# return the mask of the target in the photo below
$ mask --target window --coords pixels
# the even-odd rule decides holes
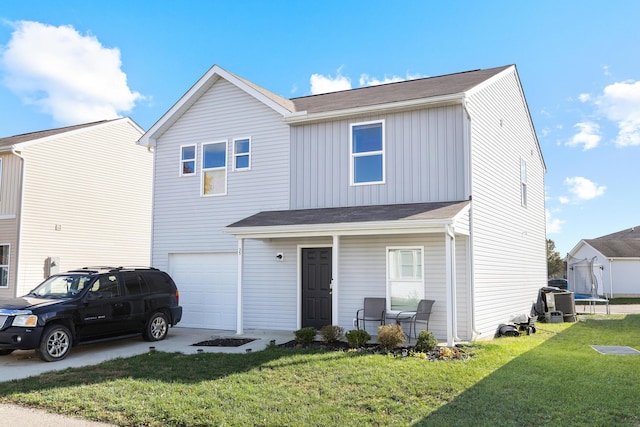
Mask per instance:
[[[221,142],[202,144],[202,195],[207,196],[226,195],[226,184],[227,176],[226,172],[227,156],[227,141]]]
[[[520,176],[521,176],[520,181],[521,179],[521,203],[523,207],[527,207],[527,178],[526,161],[523,159],[521,159]]]
[[[249,170],[251,165],[250,157],[251,153],[250,149],[251,147],[251,138],[243,138],[241,139],[234,139],[234,170]]]
[[[196,145],[188,145],[186,146],[181,146],[180,175],[184,176],[195,175]]]
[[[9,261],[10,245],[0,245],[0,288],[8,288],[9,268]]]
[[[423,248],[415,247],[408,248],[387,248],[387,275],[388,279],[387,292],[387,299],[390,303],[390,310],[408,311],[416,309],[419,301],[424,298],[423,259]]]
[[[352,185],[372,184],[383,183],[385,178],[384,157],[384,121],[351,124],[350,144],[351,158],[351,168],[350,172]]]

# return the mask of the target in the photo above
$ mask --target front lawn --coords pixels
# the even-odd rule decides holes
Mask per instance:
[[[28,379],[0,383],[0,402],[32,406],[55,412],[122,425],[146,426],[239,425],[343,425],[514,426],[601,425],[636,426],[640,424],[640,388],[637,384],[640,356],[600,355],[590,345],[625,345],[640,349],[640,315],[612,315],[608,316],[586,316],[586,321],[569,324],[540,324],[536,334],[476,344],[471,359],[452,361],[427,361],[416,358],[340,352],[271,348],[261,352],[237,355],[204,353],[188,355],[155,352],[131,358],[112,361],[92,367],[65,370]]]

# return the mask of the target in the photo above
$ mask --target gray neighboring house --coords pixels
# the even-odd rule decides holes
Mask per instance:
[[[540,287],[546,284],[546,246],[544,192],[545,165],[515,65],[499,67],[291,99],[284,98],[214,65],[138,142],[155,150],[152,263],[172,274],[180,290],[184,314],[181,326],[243,331],[247,329],[293,330],[330,324],[353,330],[355,316],[365,297],[386,297],[389,313],[414,307],[419,299],[435,299],[429,330],[446,342],[492,338],[500,324],[529,311]]]
[[[583,239],[570,251],[567,257],[567,275],[570,289],[580,293],[593,289],[594,293],[612,298],[617,297],[640,297],[640,226],[637,226],[593,239]]]
[[[51,274],[89,265],[148,265],[150,261],[151,205],[153,155],[149,149],[135,144],[144,132],[131,118],[120,118],[28,133],[0,139],[0,298],[24,295]]]

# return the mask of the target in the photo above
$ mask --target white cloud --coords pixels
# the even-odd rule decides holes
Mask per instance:
[[[545,210],[546,224],[546,230],[547,234],[552,234],[561,232],[562,225],[566,222],[557,218],[553,218],[552,214],[549,210]]]
[[[311,89],[312,95],[332,92],[351,89],[351,80],[347,77],[341,74],[342,66],[337,71],[335,77],[318,74],[313,74],[310,79]]]
[[[3,50],[0,62],[4,72],[4,84],[27,104],[34,105],[62,124],[74,124],[119,117],[121,112],[129,112],[135,105],[136,101],[143,99],[142,95],[129,89],[126,75],[121,69],[120,49],[103,47],[96,37],[91,35],[82,35],[71,26],[53,26],[31,21],[20,21],[13,23],[15,28],[10,40]]]
[[[579,129],[579,132],[570,140],[566,142],[566,145],[573,147],[583,144],[583,152],[594,148],[598,146],[602,138],[600,134],[600,129],[598,123],[588,122],[583,122],[581,123],[577,123],[574,127]]]
[[[586,93],[582,93],[584,94],[579,94],[578,98],[580,102],[587,102],[591,100],[591,95]]]
[[[373,86],[390,83],[404,81],[405,79],[401,77],[397,76],[388,77],[386,76],[381,80],[370,76],[367,74],[361,74],[359,81],[360,86]]]
[[[578,202],[592,199],[601,196],[605,193],[606,187],[595,183],[586,178],[577,176],[579,177],[566,178],[564,182],[567,187],[569,192],[573,194],[574,198],[574,202]]]
[[[616,123],[618,127],[618,133],[615,143],[619,146],[633,146],[640,145],[640,81],[628,81],[615,83],[605,87],[602,95],[598,97],[595,103],[607,119]]]
[[[558,199],[561,204],[566,204],[570,203],[570,199],[568,197],[564,196],[560,196]]]

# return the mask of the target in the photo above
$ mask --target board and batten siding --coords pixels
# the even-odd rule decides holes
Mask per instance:
[[[532,301],[536,300],[538,289],[546,285],[546,242],[544,192],[544,165],[515,68],[502,73],[466,98],[471,122],[472,201],[472,239],[475,322],[479,338],[492,338],[498,324],[508,322],[511,316],[530,312]],[[520,172],[521,158],[527,162],[527,206],[522,206]]]
[[[0,156],[2,172],[0,179],[0,216],[17,215],[19,212],[19,204],[21,195],[22,169],[22,161],[19,157],[12,154],[7,153]]]
[[[289,209],[289,129],[279,114],[221,77],[157,140],[155,155],[154,217],[152,262],[157,268],[167,268],[169,253],[196,252],[236,252],[238,240],[224,231],[226,226],[260,211]],[[202,143],[227,141],[227,195],[201,197],[202,174],[201,169]],[[233,171],[233,139],[251,137],[251,170]],[[180,147],[184,145],[196,145],[196,174],[192,176],[180,176]]]
[[[22,216],[22,228],[18,293],[30,290],[45,278],[45,261],[47,257],[59,257],[59,272],[90,265],[148,265],[150,256],[152,169],[153,155],[147,149],[136,144],[143,133],[127,119],[121,119],[59,136],[55,140],[36,143],[23,149],[22,154],[25,159],[25,182]]]
[[[392,204],[465,200],[468,193],[467,188],[468,176],[466,166],[468,162],[463,129],[464,113],[461,106],[456,105],[349,119],[291,126],[291,204],[293,209]],[[351,124],[384,119],[385,127],[385,156],[386,178],[384,184],[350,186],[350,158],[349,141]]]

